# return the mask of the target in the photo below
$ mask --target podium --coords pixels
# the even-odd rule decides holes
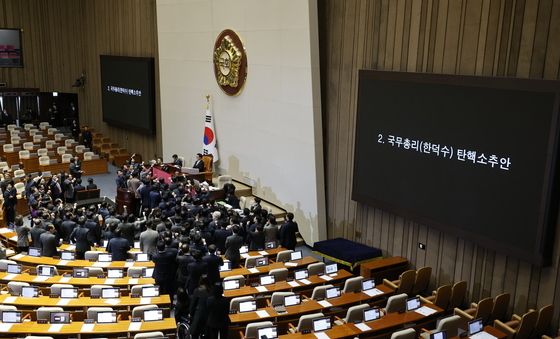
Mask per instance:
[[[137,207],[136,204],[136,200],[134,194],[135,193],[130,192],[126,189],[122,188],[118,188],[117,191],[117,195],[115,200],[116,202],[117,208],[117,212],[118,214],[122,214],[124,210],[124,206],[127,206],[127,210],[129,214],[135,212]]]

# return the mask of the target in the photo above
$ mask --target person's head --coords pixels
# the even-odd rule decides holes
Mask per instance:
[[[178,155],[177,154],[173,154],[172,157],[175,161],[178,157]]]
[[[82,182],[81,178],[78,178],[75,180],[76,184],[80,185]]]
[[[94,179],[92,178],[88,178],[87,180],[89,184],[93,184],[94,183]]]
[[[161,240],[158,241],[156,246],[158,251],[164,251],[165,249],[165,242]]]
[[[75,159],[73,158],[71,158],[70,161],[70,163],[75,163]]]
[[[211,244],[208,246],[208,250],[210,254],[214,254],[216,251],[216,246],[215,244]]]
[[[47,231],[51,233],[55,233],[56,230],[55,229],[54,225],[50,224],[48,225],[47,226]]]
[[[292,221],[293,221],[294,217],[294,214],[292,212],[288,212],[286,215],[287,220]]]
[[[202,159],[202,154],[201,153],[197,153],[197,159],[200,160]]]
[[[24,222],[23,217],[21,215],[17,215],[15,218],[14,222],[16,227],[21,226],[23,226]]]

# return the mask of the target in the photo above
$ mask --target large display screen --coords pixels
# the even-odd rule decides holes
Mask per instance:
[[[360,71],[352,198],[357,201],[386,209],[479,243],[487,247],[537,263],[546,261],[547,244],[546,237],[555,224],[557,204],[554,186],[557,148],[560,82],[516,79],[473,77],[373,71]]]
[[[155,107],[154,58],[128,57],[100,55],[101,73],[101,82],[103,121],[113,125],[130,129],[145,133],[155,133]]]
[[[23,67],[23,58],[21,42],[21,29],[0,29],[0,67]]]

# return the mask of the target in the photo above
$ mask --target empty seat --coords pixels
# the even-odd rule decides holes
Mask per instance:
[[[30,154],[29,150],[22,150],[20,151],[19,152],[19,159],[28,159],[30,158]]]
[[[9,153],[14,152],[14,148],[13,144],[4,144],[3,146],[3,150],[5,153]]]
[[[34,136],[33,134],[33,142],[35,143],[39,143],[41,142],[43,137],[41,137],[43,136],[39,134],[35,134]]]
[[[353,277],[346,280],[344,284],[343,293],[361,292],[363,277],[361,276],[356,276],[358,277]]]
[[[94,153],[92,152],[85,152],[84,155],[84,160],[92,160],[92,159],[94,155]]]
[[[435,330],[422,333],[421,338],[425,339],[429,339],[431,333],[436,332],[442,331],[446,331],[447,335],[449,338],[457,336],[459,327],[461,322],[460,316],[454,315],[442,319],[439,321]]]
[[[4,161],[0,161],[0,170],[4,171],[5,170],[9,170],[10,167],[9,167],[8,163]]]
[[[15,145],[19,145],[21,141],[21,138],[18,136],[12,136],[11,139],[11,144]]]
[[[87,318],[96,320],[97,318],[97,313],[104,312],[111,312],[114,310],[110,307],[89,307],[87,310]]]
[[[143,267],[129,267],[127,270],[127,276],[130,277],[141,277],[143,272]]]
[[[8,289],[8,293],[13,296],[20,296],[21,294],[22,287],[26,286],[24,287],[30,286],[30,284],[26,282],[13,281],[9,281],[7,285]]]
[[[432,271],[432,267],[422,267],[416,271],[416,273],[414,285],[412,289],[412,295],[421,294],[427,290],[430,280]]]
[[[227,183],[232,183],[232,177],[229,175],[222,175],[218,176],[218,187],[219,189],[223,188],[223,186]]]
[[[70,162],[73,157],[71,154],[62,154],[61,161],[62,159],[62,163],[70,163]]]
[[[264,321],[262,322],[250,323],[246,325],[245,333],[244,338],[247,339],[257,339],[258,329],[266,327],[270,327],[274,324],[270,321]]]
[[[366,304],[362,304],[349,307],[347,311],[346,315],[344,319],[340,319],[334,322],[338,325],[340,325],[344,323],[355,323],[362,322],[363,320],[363,311],[368,308],[370,307],[367,303]]]
[[[12,260],[6,259],[0,259],[0,271],[6,271],[7,269],[7,265],[10,264],[17,264],[17,262]]]
[[[275,281],[283,281],[287,280],[288,275],[288,271],[289,272],[287,268],[276,268],[278,269],[273,269],[269,271],[269,275],[273,276],[275,277]]]
[[[227,277],[226,276],[223,280],[225,281],[230,280],[236,280],[236,279],[240,281],[240,282],[239,286],[241,287],[245,285],[245,277],[242,275],[235,275]]]
[[[85,146],[83,145],[77,145],[75,148],[75,152],[78,153],[84,153]]]
[[[162,332],[156,331],[154,332],[150,332],[138,333],[132,338],[135,339],[159,339],[164,337],[164,335]]]
[[[140,285],[136,285],[132,286],[131,291],[131,295],[141,295],[143,287],[154,287],[154,285],[152,284],[142,284]]]
[[[39,159],[39,165],[42,166],[46,166],[50,164],[50,157],[45,155],[46,156],[40,156]]]
[[[256,266],[256,261],[258,258],[262,258],[262,256],[250,256],[245,259],[245,267],[248,268],[252,268]]]
[[[542,307],[538,312],[538,317],[532,334],[536,336],[540,336],[548,332],[551,322],[553,316],[554,308],[552,304]]]
[[[271,297],[270,302],[271,305],[274,306],[279,305],[283,305],[284,303],[284,299],[287,295],[288,296],[296,294],[292,292],[274,292]]]
[[[33,128],[29,129],[29,132],[28,132],[30,136],[35,136],[33,135],[39,134],[40,130],[39,132],[39,129],[35,128]]]
[[[13,124],[8,124],[6,127],[6,128],[8,131],[12,131],[17,129],[17,125]]]
[[[37,320],[45,320],[50,321],[50,313],[55,312],[62,312],[64,311],[62,307],[47,307],[43,306],[45,307],[39,307],[36,312],[37,316]]]
[[[486,323],[490,317],[493,305],[493,299],[489,297],[482,300],[477,303],[479,304],[473,304],[471,308],[464,310],[457,308],[454,309],[454,314],[460,316],[462,320],[461,328],[466,329],[469,321],[480,318]]]
[[[58,130],[55,128],[48,128],[47,131],[48,135],[52,135],[56,134]]]
[[[131,314],[132,318],[141,318],[143,321],[144,317],[144,311],[149,310],[156,309],[160,308],[156,305],[152,304],[148,305],[137,306],[133,308]]]
[[[465,281],[460,281],[456,283],[455,283],[452,288],[451,298],[449,302],[448,309],[449,310],[460,307],[463,303],[466,295],[467,287],[467,282]]]
[[[109,286],[107,285],[92,285],[90,291],[90,296],[96,298],[97,298],[101,297],[102,291],[103,288],[107,288]]]
[[[391,339],[416,339],[416,332],[414,328],[407,328],[409,329],[402,330],[395,332],[393,332],[390,338]]]
[[[88,271],[88,276],[90,277],[94,277],[103,276],[104,274],[104,272],[102,268],[100,267],[86,267],[86,268]]]
[[[37,150],[37,154],[39,157],[44,156],[48,156],[48,149],[46,148],[41,148]]]
[[[534,338],[531,334],[535,328],[538,317],[538,311],[532,310],[523,315],[520,320],[514,319],[512,320],[517,320],[513,323],[504,323],[499,320],[494,320],[494,327],[500,331],[506,334],[508,338],[513,339],[523,339]]]
[[[19,182],[14,184],[14,188],[16,189],[17,197],[17,198],[21,198],[23,193],[25,192],[25,184],[23,182]]]
[[[25,175],[25,171],[23,169],[19,169],[14,171],[14,177],[17,178],[23,178]]]
[[[55,141],[51,140],[47,140],[45,143],[45,147],[49,149],[53,149],[55,147],[56,143]]]
[[[300,316],[297,327],[295,329],[292,324],[289,324],[291,333],[300,332],[298,333],[311,331],[313,328],[313,320],[324,317],[323,313],[314,313],[312,314],[308,314]]]
[[[452,289],[452,285],[443,285],[438,288],[433,295],[425,298],[424,297],[420,297],[423,303],[430,303],[435,305],[445,310],[448,308],[449,302],[451,297]]]
[[[236,297],[231,299],[230,304],[230,311],[233,312],[238,312],[239,310],[239,304],[242,302],[255,300],[256,299],[252,296],[243,296],[241,297]]]
[[[33,127],[34,129],[34,125],[32,124],[27,123],[23,124],[23,126],[24,130],[28,131],[32,129]]]
[[[64,139],[64,134],[60,133],[57,133],[54,135],[55,141],[62,141],[63,137]]]
[[[276,259],[277,262],[286,262],[290,260],[291,256],[292,250],[286,250],[278,253]]]
[[[505,320],[506,314],[508,310],[510,298],[510,294],[508,293],[504,293],[496,296],[494,299],[493,305],[491,313],[489,320]]]
[[[75,143],[75,140],[73,139],[66,139],[65,141],[65,145],[67,148],[72,146],[73,143]]]
[[[67,284],[59,284],[55,283],[50,286],[50,294],[53,295],[60,296],[60,290],[63,288],[73,288],[73,285]]]
[[[58,147],[57,148],[57,154],[62,155],[66,153],[67,149],[65,146],[60,146]]]
[[[86,260],[93,261],[97,261],[99,256],[99,252],[97,251],[86,251],[84,254],[84,259]]]
[[[317,286],[314,288],[312,294],[311,299],[316,300],[320,300],[325,299],[326,295],[326,290],[333,287],[334,286],[330,284],[326,284],[328,285]]]
[[[17,307],[13,305],[0,305],[0,317],[4,311],[17,311]]]
[[[395,289],[395,293],[403,293],[410,294],[414,285],[416,274],[416,270],[407,270],[401,274],[398,280],[394,281],[390,281],[386,279],[383,279],[383,283],[391,288]]]
[[[316,263],[312,263],[307,266],[309,276],[313,275],[324,274],[325,270],[325,264],[322,262],[318,262]]]
[[[33,150],[34,146],[33,142],[25,142],[23,145],[23,147],[24,149],[29,151]]]
[[[389,297],[385,308],[385,312],[388,313],[393,313],[404,312],[406,309],[406,301],[408,297],[408,295],[404,293],[396,295],[394,295]]]

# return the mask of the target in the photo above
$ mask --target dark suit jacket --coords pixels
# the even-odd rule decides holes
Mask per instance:
[[[153,277],[159,285],[160,283],[167,281],[174,281],[175,279],[177,267],[176,261],[177,253],[177,249],[171,248],[167,248],[163,251],[159,251],[152,256],[152,260],[155,264],[154,268]]]
[[[215,296],[210,296],[207,300],[207,304],[208,318],[207,325],[208,327],[217,328],[227,327],[229,324],[229,300],[222,296],[217,297]]]
[[[43,256],[52,257],[56,255],[57,255],[57,249],[58,241],[57,237],[53,234],[49,232],[44,232],[40,235],[39,242],[40,242],[41,254]]]
[[[30,232],[31,237],[32,241],[32,246],[35,247],[40,247],[40,235],[46,231],[43,227],[39,226],[33,226]]]
[[[187,289],[188,293],[192,295],[192,294],[199,284],[200,278],[202,275],[207,273],[207,266],[205,262],[201,261],[194,261],[196,262],[189,263],[187,267],[188,274],[187,283]]]
[[[220,280],[219,266],[223,265],[223,260],[221,256],[218,256],[214,254],[209,254],[205,256],[201,259],[206,263],[207,269],[207,274],[210,284],[212,285]]]
[[[225,244],[226,248],[225,257],[229,260],[233,262],[231,263],[235,266],[239,263],[240,257],[239,249],[243,246],[243,239],[240,235],[233,234],[227,238]]]
[[[298,232],[298,226],[296,222],[287,221],[286,223],[282,225],[279,232],[279,236],[281,244],[281,246],[287,249],[294,250],[297,243],[296,233]]]
[[[122,237],[115,237],[109,240],[107,247],[107,252],[111,253],[113,261],[125,261],[128,257],[127,253],[130,247],[128,240]]]
[[[193,168],[195,168],[199,169],[199,172],[204,172],[205,168],[204,166],[204,162],[201,160],[196,160],[194,164],[193,163]]]
[[[75,222],[71,220],[66,220],[61,223],[60,231],[60,235],[64,242],[69,242],[70,236],[72,232],[76,226]]]
[[[195,262],[195,259],[190,255],[178,255],[176,259],[177,263],[177,281],[179,282],[179,286],[187,287],[186,286],[186,285],[188,277],[188,265]]]
[[[226,252],[225,251],[225,247],[226,239],[230,236],[232,235],[232,231],[227,230],[223,229],[216,229],[214,233],[214,243],[219,251],[222,253]]]
[[[89,251],[91,248],[91,243],[90,243],[88,235],[90,231],[87,228],[83,227],[76,227],[72,233],[70,237],[70,238],[76,245],[76,251],[82,252]]]
[[[121,231],[121,233],[122,237],[128,240],[130,246],[134,246],[134,239],[135,231],[134,224],[132,223],[123,223],[118,226]]]
[[[255,231],[253,232],[249,232],[249,242],[250,242],[249,246],[249,250],[259,250],[264,249],[265,243],[265,235],[264,231],[260,232]]]

